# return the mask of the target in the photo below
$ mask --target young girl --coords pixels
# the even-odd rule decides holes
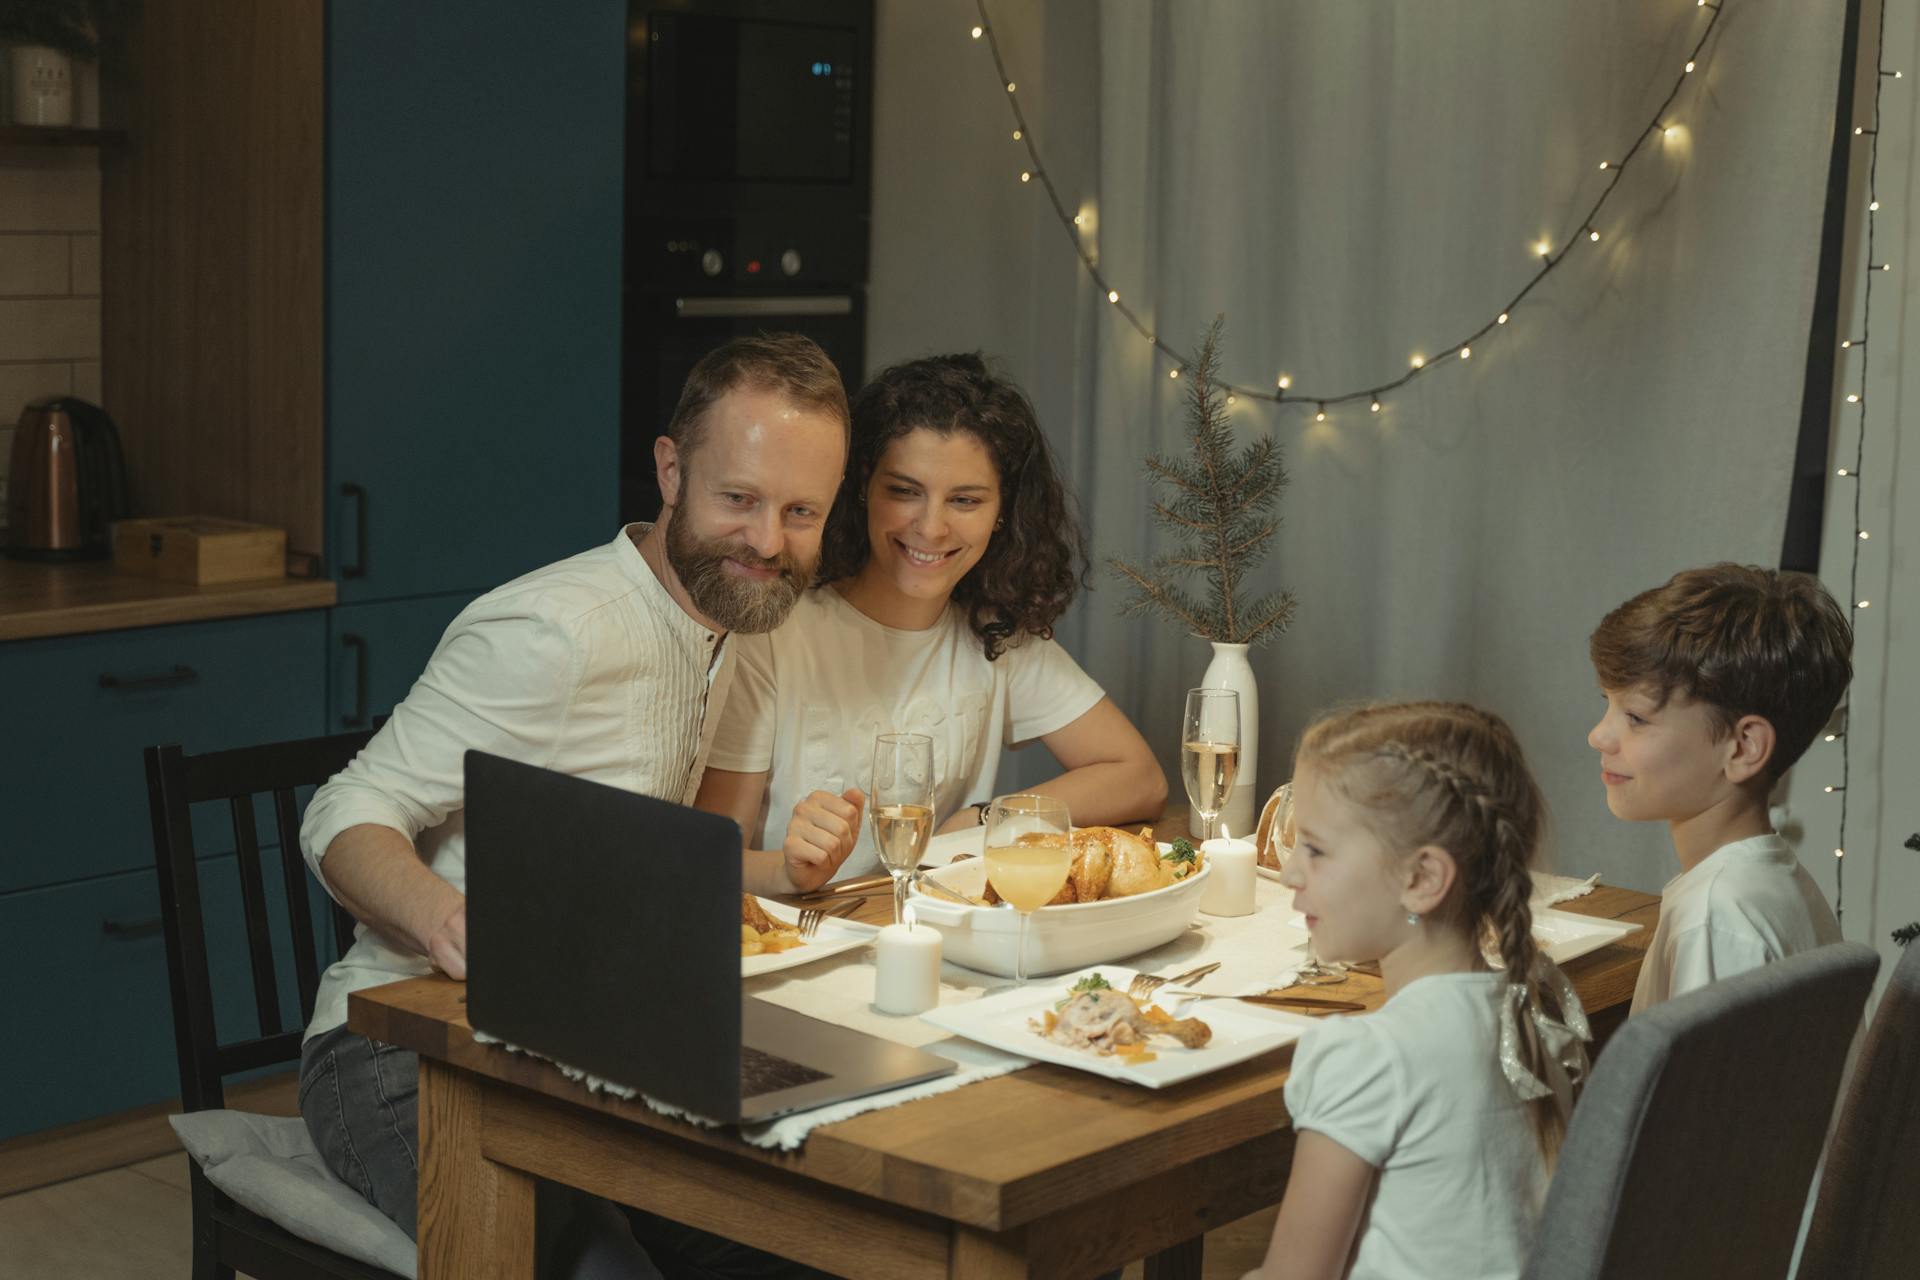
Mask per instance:
[[[1499,717],[1462,704],[1425,702],[1377,705],[1331,715],[1307,729],[1299,749],[1293,786],[1296,844],[1283,873],[1323,960],[1379,961],[1388,1002],[1372,1015],[1323,1021],[1300,1040],[1284,1095],[1298,1136],[1288,1188],[1259,1277],[1515,1277],[1523,1269],[1574,1093],[1585,1074],[1586,1019],[1566,977],[1539,953],[1531,936],[1530,874],[1545,819],[1544,801],[1510,729]],[[1497,954],[1502,967],[1489,968],[1482,946]]]
[[[874,870],[880,865],[860,816],[877,733],[915,732],[933,739],[936,820],[947,830],[980,821],[979,806],[993,796],[1002,750],[1039,739],[1063,767],[1058,777],[1025,789],[1064,798],[1078,826],[1157,817],[1167,792],[1165,777],[1142,735],[1051,635],[1085,572],[1082,536],[1031,405],[1016,386],[992,373],[977,354],[918,359],[884,370],[854,397],[848,468],[824,534],[817,589],[804,593],[784,625],[768,635],[739,636],[736,671],[695,804],[735,818],[747,834],[749,889],[781,893]]]

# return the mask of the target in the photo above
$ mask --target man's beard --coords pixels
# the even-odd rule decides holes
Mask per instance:
[[[692,532],[689,521],[675,513],[669,516],[665,540],[666,558],[697,609],[724,631],[748,633],[767,633],[783,622],[811,580],[814,566],[787,553],[771,559],[761,558],[740,540],[702,540]],[[773,568],[779,572],[772,579],[756,580],[735,574],[724,567],[729,558],[751,567]]]

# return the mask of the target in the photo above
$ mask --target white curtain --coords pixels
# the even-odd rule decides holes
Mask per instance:
[[[1685,566],[1721,559],[1772,564],[1778,557],[1803,378],[1844,8],[1842,0],[1727,0],[1716,31],[1665,119],[1677,133],[1651,140],[1568,260],[1462,363],[1445,344],[1491,320],[1537,268],[1536,241],[1565,242],[1669,87],[1713,12],[1679,0],[1548,6],[1516,0],[1398,0],[1376,3],[1134,0],[1026,7],[989,7],[1049,172],[1073,209],[1085,208],[1103,271],[1173,346],[1190,351],[1216,312],[1228,316],[1222,371],[1233,382],[1338,393],[1395,379],[1417,353],[1438,365],[1370,414],[1364,401],[1313,412],[1240,400],[1235,417],[1244,432],[1278,434],[1292,478],[1273,552],[1252,583],[1299,596],[1295,626],[1254,658],[1262,707],[1260,789],[1284,781],[1297,732],[1322,707],[1371,696],[1446,696],[1478,701],[1512,720],[1555,809],[1558,868],[1654,890],[1674,871],[1665,832],[1612,821],[1584,735],[1600,709],[1585,639],[1606,609]],[[1091,288],[1040,195],[1008,179],[1022,163],[981,52],[928,43],[971,21],[970,5],[933,6],[938,17],[882,7],[882,131],[876,151],[874,362],[949,345],[998,351],[1033,394],[1083,503],[1096,556],[1146,557],[1169,544],[1150,522],[1140,457],[1182,448],[1182,382]],[[1094,593],[1077,606],[1060,636],[1160,748],[1172,779],[1182,694],[1204,669],[1209,649],[1166,622],[1118,619],[1121,585],[1097,567]],[[886,121],[888,52],[911,34],[918,62],[945,62],[966,93],[967,142],[932,159],[909,148],[927,118]],[[960,306],[894,284],[912,248],[955,233],[994,243],[989,261],[952,260]],[[982,191],[950,210],[940,188],[948,173]]]

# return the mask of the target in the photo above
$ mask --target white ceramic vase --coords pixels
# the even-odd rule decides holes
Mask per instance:
[[[1216,822],[1216,835],[1223,828],[1237,838],[1251,839],[1256,825],[1256,817],[1262,800],[1257,785],[1259,707],[1256,681],[1248,656],[1249,645],[1211,642],[1214,655],[1197,687],[1231,689],[1237,693],[1240,712],[1240,746],[1237,776],[1232,794]],[[1201,818],[1197,811],[1190,811],[1189,832],[1196,837],[1203,835]]]
[[[43,46],[23,45],[10,48],[12,91],[12,122],[19,125],[50,126],[70,126],[73,120],[74,81],[72,59],[65,53]]]

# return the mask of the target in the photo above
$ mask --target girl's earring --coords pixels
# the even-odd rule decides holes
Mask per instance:
[[[1418,926],[1422,920],[1417,913],[1410,911],[1407,914],[1407,923],[1411,926]]]
[[[1005,527],[1005,517],[999,517],[994,526],[995,530],[999,530]]]

